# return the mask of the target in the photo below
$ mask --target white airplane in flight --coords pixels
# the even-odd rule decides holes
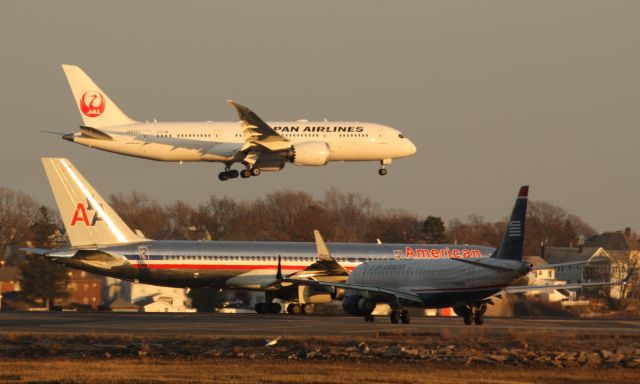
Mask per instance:
[[[395,159],[413,155],[416,151],[415,145],[398,130],[379,124],[360,122],[312,122],[303,120],[266,123],[249,109],[230,100],[237,111],[241,122],[140,122],[129,118],[78,66],[62,65],[83,121],[80,132],[64,135],[63,139],[93,148],[130,156],[161,161],[185,162],[204,161],[224,163],[226,169],[218,175],[220,180],[242,177],[258,176],[263,171],[279,171],[288,163],[304,166],[322,166],[331,161],[376,161],[380,162],[379,175],[386,175],[388,170],[384,167]],[[245,168],[240,171],[232,169],[234,163],[241,163]]]
[[[517,286],[513,284],[533,269],[550,268],[573,264],[586,264],[577,262],[534,267],[522,260],[528,192],[528,186],[523,186],[520,190],[500,246],[489,257],[474,259],[460,257],[405,260],[370,260],[356,267],[345,282],[332,282],[283,276],[279,260],[277,275],[279,281],[300,286],[306,285],[318,289],[323,288],[341,290],[344,296],[342,303],[344,311],[355,316],[363,316],[366,321],[373,321],[372,311],[378,303],[389,303],[391,307],[390,318],[392,323],[409,323],[409,313],[404,307],[438,308],[453,307],[455,313],[464,318],[465,324],[481,324],[488,304],[492,304],[491,297],[505,293],[521,293],[529,291],[573,289],[589,286],[601,286],[627,283],[635,270],[631,267],[626,278],[618,282],[602,282],[556,285],[531,285]]]

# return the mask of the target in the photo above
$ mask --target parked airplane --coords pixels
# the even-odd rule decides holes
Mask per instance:
[[[494,249],[480,246],[409,244],[375,244],[333,243],[333,257],[319,233],[315,233],[316,243],[229,241],[167,241],[151,240],[131,230],[108,204],[67,159],[43,158],[43,164],[70,241],[70,247],[51,249],[28,248],[24,250],[70,267],[125,280],[149,284],[189,288],[206,287],[246,289],[265,292],[265,301],[256,305],[256,311],[261,313],[282,311],[280,305],[272,301],[276,298],[293,302],[286,310],[291,313],[312,313],[314,304],[327,303],[343,297],[344,290],[280,282],[276,277],[279,256],[281,260],[280,270],[286,270],[291,278],[344,282],[353,268],[366,261],[420,258],[458,258],[470,261],[488,257]]]
[[[380,124],[357,122],[310,122],[306,120],[266,123],[249,109],[232,101],[228,101],[237,109],[240,122],[198,122],[144,123],[133,120],[121,111],[115,103],[77,66],[62,65],[83,121],[80,132],[64,135],[64,139],[86,146],[124,155],[162,161],[184,162],[203,161],[224,163],[226,169],[218,175],[220,180],[242,177],[258,176],[263,171],[279,171],[288,163],[304,166],[322,166],[331,161],[376,161],[380,162],[379,175],[386,175],[388,170],[384,167],[396,159],[413,155],[416,151],[414,144],[397,130]],[[241,163],[245,168],[240,172],[232,169],[233,163]]]
[[[312,287],[317,289],[324,288],[345,291],[342,303],[344,311],[355,316],[363,316],[366,321],[373,321],[372,311],[378,303],[389,303],[391,307],[390,317],[391,323],[409,323],[409,312],[403,307],[414,306],[425,308],[453,307],[455,313],[464,318],[464,323],[469,325],[473,322],[479,325],[483,323],[483,316],[487,308],[487,304],[492,304],[491,297],[506,293],[519,293],[537,290],[562,289],[573,289],[588,286],[599,286],[626,283],[634,272],[632,268],[624,281],[611,283],[589,283],[546,286],[513,286],[514,283],[533,269],[555,267],[548,264],[535,268],[522,260],[528,192],[528,186],[522,186],[519,191],[518,196],[500,246],[488,258],[478,259],[450,258],[404,260],[376,260],[368,261],[355,268],[345,283],[302,279],[297,276],[283,276],[282,268],[278,268],[277,277],[280,282]]]

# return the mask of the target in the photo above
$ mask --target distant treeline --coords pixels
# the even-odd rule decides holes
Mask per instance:
[[[113,207],[132,228],[141,230],[149,239],[187,239],[293,241],[313,241],[313,229],[318,229],[327,240],[335,242],[374,242],[378,239],[386,243],[404,242],[457,243],[496,246],[500,242],[505,226],[506,219],[495,222],[485,221],[482,217],[473,215],[462,220],[454,219],[445,224],[439,217],[431,216],[426,212],[415,213],[402,210],[382,209],[376,202],[358,193],[346,193],[332,188],[320,200],[303,191],[276,191],[258,199],[246,201],[212,195],[206,202],[196,205],[181,201],[164,205],[145,195],[137,192],[108,196]],[[532,201],[529,205],[525,244],[525,255],[539,255],[542,241],[549,246],[576,246],[581,237],[586,238],[596,233],[592,227],[564,209],[545,202]],[[23,193],[0,187],[0,256],[7,245],[21,245],[28,241],[37,244],[46,243],[39,220],[42,214],[42,205]],[[64,231],[59,219],[55,219],[55,226]],[[58,217],[54,213],[48,217]]]

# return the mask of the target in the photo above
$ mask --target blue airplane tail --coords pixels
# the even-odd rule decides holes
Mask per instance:
[[[501,244],[491,256],[492,258],[521,261],[523,254],[526,215],[528,199],[528,186],[522,186],[519,191],[512,213],[507,225]]]

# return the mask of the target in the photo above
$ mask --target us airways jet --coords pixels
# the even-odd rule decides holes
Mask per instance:
[[[588,286],[597,286],[617,284],[626,284],[635,270],[631,269],[625,279],[619,282],[607,283],[592,283],[533,286],[535,285],[515,286],[514,284],[535,267],[522,261],[528,191],[528,186],[522,186],[519,191],[517,199],[500,245],[488,258],[472,259],[455,257],[449,258],[430,258],[411,260],[376,260],[368,261],[356,267],[344,283],[319,281],[283,275],[282,268],[278,268],[277,277],[280,282],[334,290],[346,290],[342,304],[344,311],[352,315],[365,317],[365,321],[374,321],[372,313],[377,303],[387,303],[391,305],[390,319],[392,323],[409,323],[409,313],[405,308],[411,306],[429,308],[453,307],[455,313],[464,318],[464,323],[469,325],[474,322],[479,325],[483,323],[483,316],[492,297],[504,293],[520,293],[530,291],[562,289],[573,289]],[[544,265],[537,268],[551,268],[564,265],[581,263],[565,263],[553,265]]]
[[[141,233],[132,231],[102,197],[66,158],[43,158],[43,164],[70,242],[70,247],[54,249],[28,248],[24,250],[70,267],[130,281],[166,286],[193,288],[201,287],[230,288],[265,291],[265,301],[255,306],[258,313],[280,312],[282,308],[274,299],[279,298],[293,303],[287,307],[287,313],[313,313],[313,304],[326,303],[343,298],[344,290],[282,282],[277,279],[278,260],[281,256],[280,269],[286,271],[291,278],[344,282],[352,269],[366,261],[412,258],[459,258],[469,260],[480,259],[491,254],[492,248],[473,246],[409,244],[363,244],[333,243],[331,254],[319,233],[315,233],[316,243],[228,241],[162,241],[147,239]]]
[[[257,176],[263,171],[279,171],[288,163],[303,166],[322,166],[331,161],[376,161],[380,163],[379,175],[387,175],[386,166],[394,159],[410,156],[416,152],[415,145],[398,130],[379,124],[360,122],[311,122],[303,120],[298,121],[266,123],[251,110],[233,101],[229,101],[236,110],[241,122],[140,122],[129,118],[78,66],[62,65],[66,75],[83,122],[79,132],[63,135],[66,140],[93,148],[130,156],[161,161],[184,162],[204,161],[224,163],[225,169],[219,175],[220,180]],[[237,162],[244,168],[240,171],[231,168]]]

